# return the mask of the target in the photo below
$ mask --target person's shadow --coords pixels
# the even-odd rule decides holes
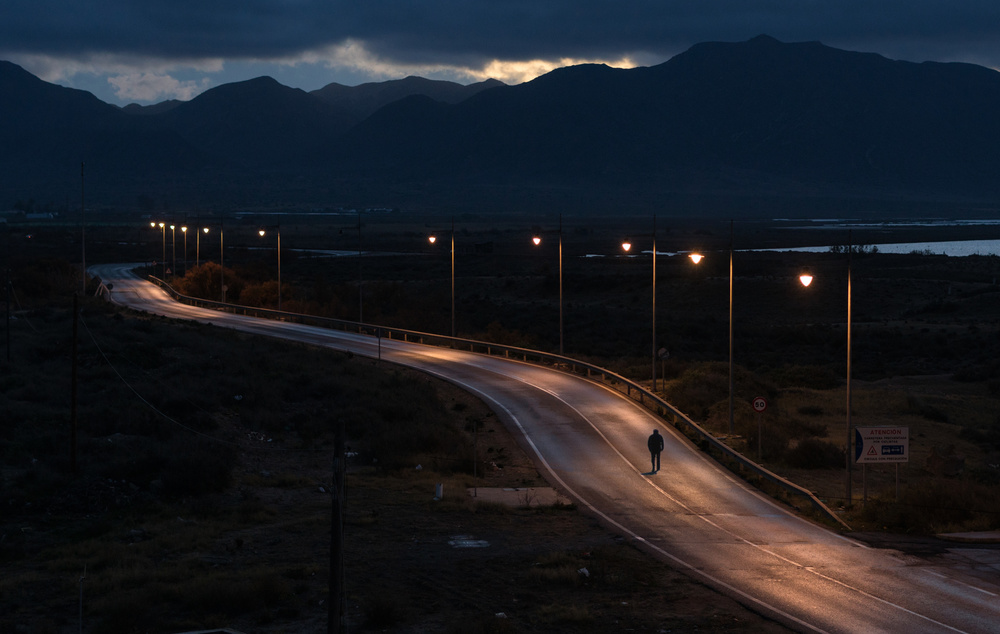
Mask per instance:
[[[651,471],[643,473],[642,475],[648,476],[657,474],[658,472],[658,470],[651,470]]]

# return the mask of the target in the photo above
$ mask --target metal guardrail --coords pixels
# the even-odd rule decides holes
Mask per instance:
[[[850,531],[849,526],[810,491],[774,473],[744,456],[721,441],[676,408],[638,383],[599,366],[565,356],[506,345],[336,319],[219,302],[182,295],[161,279],[149,275],[148,280],[161,287],[177,301],[190,305],[243,315],[303,324],[420,344],[453,348],[493,356],[501,356],[548,367],[588,378],[623,393],[659,416],[665,418],[679,430],[691,437],[705,450],[716,452],[745,470],[775,485],[787,493],[805,498],[815,510]]]

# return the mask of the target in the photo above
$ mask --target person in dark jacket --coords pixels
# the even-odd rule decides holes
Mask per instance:
[[[652,469],[652,473],[658,472],[660,468],[660,456],[661,452],[664,448],[664,441],[658,430],[654,429],[652,435],[650,435],[647,442],[648,448],[651,454]]]

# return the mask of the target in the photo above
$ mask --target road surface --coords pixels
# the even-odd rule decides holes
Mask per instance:
[[[938,565],[891,550],[874,549],[794,515],[718,466],[669,426],[621,394],[580,377],[501,358],[312,327],[240,316],[175,303],[165,292],[131,273],[132,264],[92,266],[91,272],[113,285],[112,300],[134,309],[338,349],[416,368],[458,384],[484,399],[506,423],[523,434],[547,478],[564,493],[651,552],[748,605],[802,632],[1000,632],[1000,562],[995,557],[980,566]],[[666,440],[660,473],[650,474],[646,438],[657,427]]]

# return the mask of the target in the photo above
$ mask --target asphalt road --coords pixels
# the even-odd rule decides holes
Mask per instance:
[[[872,548],[794,515],[722,469],[666,424],[618,393],[583,378],[506,359],[300,325],[239,316],[178,304],[155,286],[136,277],[125,264],[91,266],[91,272],[114,285],[112,300],[134,309],[338,349],[416,368],[458,384],[484,399],[504,421],[521,432],[551,484],[618,530],[660,557],[757,610],[804,632],[1000,632],[1000,561],[974,568],[962,563],[932,562],[893,550]],[[646,438],[657,427],[666,441],[660,473],[650,474]]]

